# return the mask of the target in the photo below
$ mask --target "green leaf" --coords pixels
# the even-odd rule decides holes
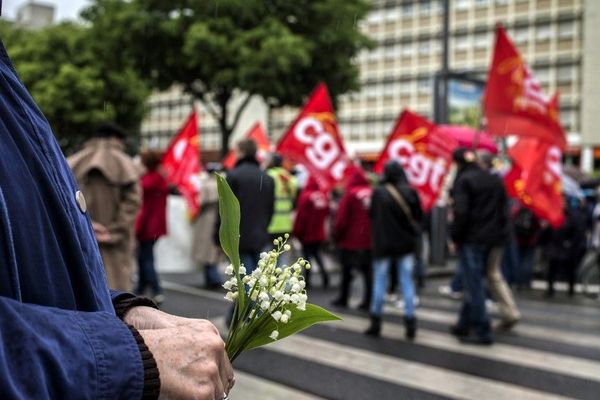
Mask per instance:
[[[243,351],[258,347],[275,342],[269,336],[274,329],[279,331],[278,341],[284,338],[300,332],[315,324],[329,321],[342,320],[338,316],[314,304],[306,304],[306,311],[294,310],[289,322],[285,324],[275,321],[271,316],[268,323],[265,324],[260,331],[254,333],[250,341],[244,346]]]
[[[248,298],[245,291],[245,287],[239,275],[239,268],[241,263],[239,253],[240,206],[238,200],[232,191],[225,178],[219,174],[215,174],[217,179],[217,184],[219,199],[219,212],[220,218],[219,237],[221,247],[229,259],[234,269],[234,276],[236,276],[238,284],[238,307],[236,311],[243,313],[248,302]],[[237,315],[233,317],[237,322]]]

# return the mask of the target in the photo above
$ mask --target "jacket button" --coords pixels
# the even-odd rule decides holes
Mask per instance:
[[[78,205],[81,212],[84,213],[87,211],[87,207],[85,198],[82,192],[81,191],[77,191],[76,194],[76,200]]]

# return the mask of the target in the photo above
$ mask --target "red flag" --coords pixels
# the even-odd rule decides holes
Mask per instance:
[[[332,105],[325,84],[321,83],[316,88],[304,108],[277,145],[277,151],[283,156],[299,164],[303,164],[317,181],[322,189],[326,190],[343,180],[352,164],[346,153],[338,128]]]
[[[558,227],[564,222],[563,201],[561,193],[561,179],[562,171],[561,160],[562,154],[559,146],[534,138],[521,138],[508,152],[513,161],[513,169],[504,177],[508,193],[530,209],[539,217],[549,221],[552,226]]]
[[[253,139],[257,144],[258,150],[257,154],[257,158],[260,164],[264,160],[267,154],[272,150],[272,146],[262,126],[259,122],[256,122],[248,132],[246,133],[245,138],[249,139]],[[223,161],[223,166],[228,170],[234,167],[236,160],[234,151],[230,150],[226,156]]]
[[[166,172],[168,182],[175,185],[186,200],[193,219],[199,211],[199,202],[198,195],[200,164],[200,153],[198,129],[197,116],[196,112],[192,112],[184,125],[171,142],[164,155],[161,164]]]
[[[458,146],[457,142],[442,129],[426,119],[407,110],[400,115],[392,132],[389,137],[386,145],[374,167],[375,172],[382,173],[385,162],[392,158],[398,161],[404,169],[411,185],[417,190],[424,210],[428,211],[433,207],[441,190],[444,179],[449,169],[451,162],[452,151]]]
[[[536,137],[557,145],[564,151],[566,145],[565,134],[560,124],[557,97],[550,99],[543,92],[538,82],[516,48],[510,40],[501,25],[497,25],[496,40],[493,60],[489,73],[484,98],[484,106],[487,123],[487,128],[490,133],[500,136],[514,135]]]

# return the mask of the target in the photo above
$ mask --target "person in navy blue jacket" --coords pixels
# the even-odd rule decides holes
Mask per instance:
[[[138,399],[167,398],[222,399],[234,383],[233,372],[217,329],[208,321],[176,317],[157,310],[151,301],[131,294],[109,290],[83,194],[79,190],[46,120],[18,78],[3,45],[0,41],[0,198],[0,399]]]

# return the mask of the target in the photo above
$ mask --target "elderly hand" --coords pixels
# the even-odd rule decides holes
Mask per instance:
[[[229,393],[235,382],[233,370],[225,351],[224,344],[216,327],[207,320],[183,318],[168,314],[149,307],[134,307],[125,314],[125,322],[135,327],[140,333],[156,361],[159,370],[161,383],[160,399],[224,399],[224,394]]]

